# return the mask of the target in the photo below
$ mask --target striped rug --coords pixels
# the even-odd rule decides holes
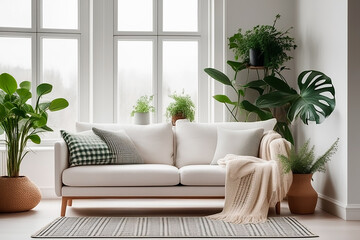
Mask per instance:
[[[276,217],[270,218],[265,223],[253,224],[232,224],[225,222],[216,220],[212,220],[202,217],[63,217],[55,220],[35,234],[31,237],[38,238],[75,238],[79,237],[96,238],[132,238],[136,237],[153,238],[232,238],[287,238],[318,237],[292,217]]]

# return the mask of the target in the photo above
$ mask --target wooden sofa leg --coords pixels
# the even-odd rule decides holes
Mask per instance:
[[[71,208],[72,204],[72,199],[68,199],[67,204],[67,206],[70,206]]]
[[[66,197],[62,197],[61,213],[61,217],[64,217],[66,212],[67,202],[68,204],[68,198]]]
[[[280,215],[280,202],[277,202],[275,206],[276,214],[279,215]]]

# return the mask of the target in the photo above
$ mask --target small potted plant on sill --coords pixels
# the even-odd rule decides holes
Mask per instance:
[[[154,112],[155,110],[154,106],[152,104],[153,99],[153,95],[151,96],[143,95],[145,96],[142,96],[137,100],[136,105],[133,106],[133,111],[131,112],[131,116],[134,117],[134,123],[138,125],[146,125],[150,123],[150,112]]]
[[[166,112],[166,116],[167,118],[172,120],[172,125],[175,126],[178,119],[188,119],[191,123],[194,119],[195,113],[195,106],[192,100],[191,99],[190,95],[178,95],[175,93],[169,96],[170,97],[175,101],[171,103],[167,106]]]
[[[319,172],[325,172],[326,170],[325,165],[335,153],[337,149],[339,139],[337,139],[326,152],[315,160],[314,150],[314,146],[309,150],[309,139],[297,152],[293,146],[288,156],[280,155],[279,158],[285,173],[292,171],[293,175],[293,181],[288,193],[288,203],[291,212],[295,214],[310,214],[314,213],[317,202],[318,196],[317,192],[313,188],[311,184],[311,180],[314,173]]]
[[[25,81],[20,83],[19,88],[15,79],[10,74],[4,73],[0,75],[0,134],[5,133],[5,143],[7,154],[7,176],[0,177],[0,212],[17,212],[30,210],[38,204],[41,198],[40,192],[37,186],[25,176],[20,176],[20,166],[24,158],[29,151],[26,146],[29,140],[36,144],[40,144],[41,140],[39,133],[45,132],[53,130],[47,126],[48,115],[47,111],[57,111],[65,108],[69,105],[66,99],[60,98],[49,101],[40,102],[41,97],[52,91],[52,85],[47,83],[43,83],[37,86],[36,91],[37,96],[36,103],[34,107],[27,102],[32,98],[31,87],[31,82]]]
[[[280,16],[278,13],[275,18],[273,25],[258,25],[242,34],[242,29],[238,29],[238,33],[229,38],[229,48],[234,51],[236,60],[240,59],[244,62],[252,66],[263,66],[275,70],[279,70],[282,66],[282,64],[292,58],[287,52],[297,47],[295,44],[294,39],[288,35],[292,27],[284,31],[277,30],[275,26]]]

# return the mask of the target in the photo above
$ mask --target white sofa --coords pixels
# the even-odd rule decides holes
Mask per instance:
[[[210,165],[216,149],[217,139],[217,127],[220,127],[237,130],[261,128],[265,131],[272,130],[276,122],[275,118],[266,121],[256,122],[246,122],[237,123],[233,122],[223,123],[200,123],[178,122],[175,128],[169,124],[135,125],[103,124],[77,123],[77,132],[90,130],[94,127],[112,131],[124,129],[135,145],[139,153],[144,160],[144,164],[122,165],[97,165],[69,167],[69,155],[66,143],[62,141],[55,143],[55,186],[56,194],[62,197],[61,217],[65,215],[66,206],[72,206],[72,199],[109,198],[224,198],[226,170],[218,165]]]

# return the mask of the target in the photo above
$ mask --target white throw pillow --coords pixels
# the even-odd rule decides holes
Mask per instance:
[[[263,135],[264,129],[260,128],[261,129],[237,130],[232,130],[218,127],[217,132],[217,144],[214,156],[211,164],[215,165],[219,159],[224,158],[227,154],[231,154],[247,156],[253,156],[257,157],[259,149],[260,142]]]
[[[266,131],[272,130],[276,123],[276,119],[270,119],[270,120],[254,122],[234,122],[212,123],[203,123],[185,122],[183,121],[177,122],[176,129],[176,166],[179,168],[189,165],[209,165],[213,159],[216,148],[217,140],[217,128],[220,127],[228,129],[238,130],[255,129],[262,128]]]

